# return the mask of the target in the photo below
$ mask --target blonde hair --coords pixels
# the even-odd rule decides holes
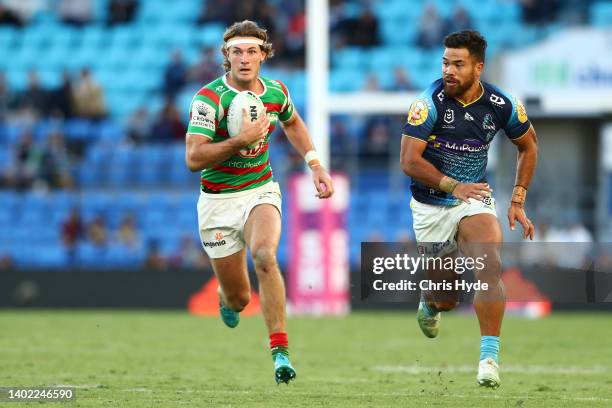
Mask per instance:
[[[242,20],[244,21],[234,23],[225,30],[223,37],[224,42],[221,48],[221,51],[224,57],[223,66],[227,73],[231,67],[227,54],[227,49],[224,47],[228,40],[235,37],[254,37],[262,40],[263,44],[259,47],[266,55],[266,59],[271,58],[274,54],[274,50],[271,43],[268,40],[267,30],[259,27],[255,22],[248,20]]]

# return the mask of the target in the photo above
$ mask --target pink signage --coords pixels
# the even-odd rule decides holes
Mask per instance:
[[[288,232],[289,241],[288,297],[292,312],[298,314],[335,315],[348,313],[350,306],[349,283],[349,256],[348,233],[346,224],[349,198],[349,186],[348,179],[344,174],[332,174],[335,192],[331,199],[323,200],[317,198],[311,176],[307,174],[293,176],[289,182],[289,206],[287,215],[289,219]]]

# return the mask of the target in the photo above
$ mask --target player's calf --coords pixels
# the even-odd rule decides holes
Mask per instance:
[[[243,310],[247,306],[250,301],[251,295],[249,291],[239,292],[233,292],[229,294],[223,296],[223,301],[224,305],[234,311],[239,312]]]
[[[239,312],[243,310],[250,301],[250,291],[232,291],[227,294],[223,293],[220,287],[217,289],[219,296],[219,309],[221,318],[225,325],[230,328],[234,328],[239,324],[240,318]]]
[[[444,311],[450,311],[454,309],[459,303],[458,301],[452,300],[449,300],[445,301],[435,301],[433,302],[433,306],[436,310],[441,312]]]

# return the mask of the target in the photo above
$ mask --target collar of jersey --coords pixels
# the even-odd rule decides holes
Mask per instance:
[[[227,80],[227,75],[229,75],[229,73],[227,73],[222,76],[222,80],[227,87],[231,90],[237,93],[241,92],[242,91],[238,90],[230,85],[229,84]],[[263,91],[262,92],[258,94],[256,93],[257,96],[261,96],[265,94],[267,92],[267,88],[266,85],[263,80],[259,77],[256,79],[261,83],[263,87]]]
[[[481,94],[473,101],[467,104],[464,103],[464,102],[457,98],[453,98],[460,103],[461,103],[462,107],[466,107],[475,103],[481,99],[485,92],[481,81],[479,81],[479,83],[481,90]]]

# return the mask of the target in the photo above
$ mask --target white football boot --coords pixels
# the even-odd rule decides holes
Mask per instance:
[[[500,387],[499,366],[492,358],[488,357],[480,361],[479,364],[477,379],[478,384],[482,386],[492,388],[494,389]]]

